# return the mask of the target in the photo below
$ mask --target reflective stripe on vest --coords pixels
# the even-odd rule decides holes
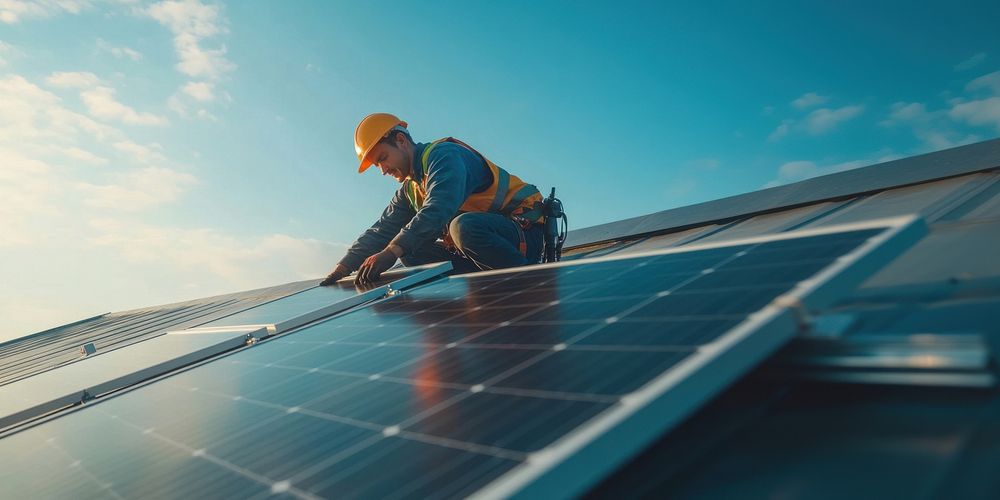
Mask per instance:
[[[469,195],[460,208],[461,212],[488,212],[497,213],[510,217],[519,217],[538,224],[543,221],[542,196],[535,186],[526,183],[496,165],[470,146],[456,139],[448,137],[429,144],[424,150],[421,157],[422,178],[420,182],[411,179],[408,183],[405,192],[414,209],[418,211],[423,205],[426,195],[426,188],[429,166],[428,158],[432,149],[442,142],[452,142],[470,150],[482,159],[492,174],[493,181],[485,190]]]
[[[497,185],[493,199],[490,206],[489,212],[499,212],[508,191],[510,180],[509,174],[504,169],[498,169],[497,176],[499,178],[496,183]]]
[[[419,211],[419,209],[423,204],[423,197],[417,190],[415,186],[417,182],[411,181],[406,184],[406,191],[407,197],[415,211]]]
[[[515,208],[519,206],[529,197],[535,193],[540,193],[534,185],[526,184],[516,192],[507,204],[508,207],[513,207]]]

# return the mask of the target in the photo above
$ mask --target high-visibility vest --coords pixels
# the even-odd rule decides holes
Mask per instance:
[[[481,158],[490,170],[493,180],[487,189],[477,193],[473,193],[464,201],[459,210],[463,212],[487,212],[498,213],[505,216],[521,218],[533,223],[543,222],[542,195],[534,185],[528,184],[494,164],[473,148],[454,138],[449,137],[432,142],[424,150],[421,157],[422,181],[409,180],[405,190],[406,194],[414,209],[419,211],[426,200],[428,172],[428,157],[433,148],[443,142],[451,142],[467,148]]]

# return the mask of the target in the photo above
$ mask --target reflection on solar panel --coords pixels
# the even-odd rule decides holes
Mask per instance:
[[[910,220],[807,232],[602,261],[586,261],[448,278],[296,331],[0,440],[0,477],[15,496],[193,496],[250,496],[268,492],[310,497],[574,496],[608,473],[794,335],[799,324],[796,311],[832,300],[917,239],[922,227]],[[58,476],[39,474],[34,462],[66,471]],[[27,461],[21,450],[39,450]]]

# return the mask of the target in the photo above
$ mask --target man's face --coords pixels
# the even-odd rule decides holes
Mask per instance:
[[[413,149],[411,145],[402,134],[396,134],[394,144],[382,142],[378,144],[370,151],[369,156],[375,166],[379,168],[384,175],[391,175],[400,183],[404,182],[411,174]]]

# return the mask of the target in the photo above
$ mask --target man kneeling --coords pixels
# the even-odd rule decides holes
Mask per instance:
[[[414,143],[403,121],[391,114],[377,113],[365,117],[355,131],[355,150],[360,161],[359,174],[373,165],[402,184],[379,219],[357,239],[334,269],[320,284],[329,286],[357,269],[357,281],[373,282],[399,258],[406,267],[450,260],[457,273],[504,268],[536,263],[540,260],[543,243],[543,198],[538,189],[494,164],[465,143],[451,137],[428,143]]]

